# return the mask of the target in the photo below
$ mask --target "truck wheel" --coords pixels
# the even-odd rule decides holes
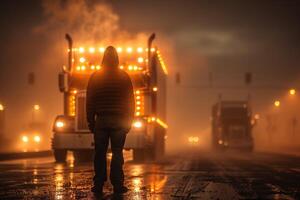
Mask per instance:
[[[75,162],[88,162],[93,161],[94,155],[94,151],[92,150],[75,150],[74,152],[73,150],[73,155],[75,159]]]
[[[68,150],[58,149],[54,149],[54,157],[56,162],[64,162],[66,161],[67,151]]]

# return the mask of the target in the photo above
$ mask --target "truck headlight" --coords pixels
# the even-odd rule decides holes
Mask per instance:
[[[138,128],[142,128],[143,127],[143,123],[140,121],[136,121],[133,123],[133,127]]]
[[[27,136],[22,136],[22,141],[25,143],[27,143],[29,140]]]
[[[40,136],[36,135],[35,137],[34,135],[34,141],[37,143],[39,143],[41,140]]]
[[[75,121],[74,117],[61,115],[59,116],[57,116],[54,122],[53,127],[53,131],[56,132],[73,132],[75,128]]]
[[[58,128],[63,128],[65,125],[63,121],[56,121],[55,126]]]

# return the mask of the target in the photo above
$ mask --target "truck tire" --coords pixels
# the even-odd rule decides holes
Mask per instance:
[[[66,161],[67,151],[68,150],[58,149],[54,149],[53,151],[54,157],[56,162],[64,162]]]
[[[94,150],[74,150],[73,153],[74,159],[75,157],[75,162],[89,162],[93,161],[94,157]]]

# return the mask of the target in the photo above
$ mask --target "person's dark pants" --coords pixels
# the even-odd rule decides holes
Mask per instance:
[[[124,179],[123,166],[124,162],[123,155],[123,149],[126,137],[126,133],[122,130],[118,129],[111,129],[108,128],[104,129],[95,130],[94,137],[95,146],[94,169],[95,173],[94,180],[94,186],[102,186],[107,179],[107,165],[106,158],[109,141],[110,139],[111,145],[112,156],[111,165],[110,178],[111,182],[114,187],[118,187],[123,186]]]

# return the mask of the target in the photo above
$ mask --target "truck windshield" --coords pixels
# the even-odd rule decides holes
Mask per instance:
[[[221,113],[222,118],[247,118],[248,114],[248,112],[247,108],[241,107],[231,107],[229,108],[222,108]]]

